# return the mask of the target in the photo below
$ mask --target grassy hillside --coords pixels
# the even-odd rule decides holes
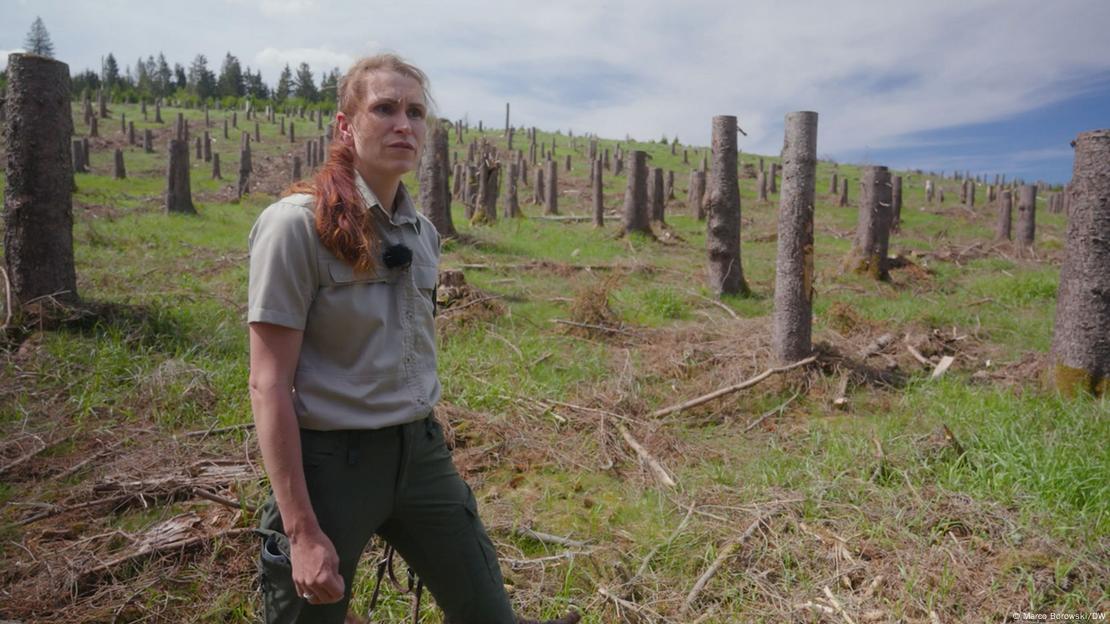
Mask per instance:
[[[472,290],[446,306],[438,320],[444,401],[438,410],[496,543],[515,605],[532,616],[582,608],[587,622],[882,621],[999,621],[1011,613],[1110,611],[1110,406],[1103,400],[1060,398],[1043,386],[1043,372],[1051,336],[1065,217],[1038,208],[1038,246],[1032,256],[991,241],[995,215],[981,187],[974,212],[956,205],[958,184],[946,180],[946,205],[925,204],[922,176],[906,172],[902,231],[892,237],[891,251],[904,259],[888,284],[839,272],[856,225],[857,167],[820,162],[817,187],[815,340],[822,344],[821,366],[775,375],[752,388],[670,416],[652,418],[653,411],[753,377],[768,368],[777,200],[757,202],[753,180],[742,179],[743,265],[753,296],[715,301],[705,287],[705,228],[684,205],[689,166],[665,144],[623,142],[624,149],[647,149],[653,165],[675,171],[676,192],[656,240],[616,235],[626,178],[606,172],[607,225],[538,219],[528,183],[519,187],[526,218],[470,227],[457,201],[452,212],[461,237],[444,243],[443,269],[461,268]],[[255,621],[259,606],[253,580],[256,543],[247,530],[267,491],[246,393],[246,235],[254,219],[288,182],[291,153],[301,154],[316,124],[298,119],[295,145],[265,121],[254,152],[259,187],[241,202],[234,199],[238,139],[222,140],[223,113],[212,113],[225,181],[212,180],[205,162],[191,165],[196,217],[165,216],[160,207],[168,124],[135,123],[158,130],[155,155],[126,146],[128,179],[111,179],[112,147],[126,143],[116,120],[102,120],[100,139],[92,139],[92,173],[76,175],[74,234],[82,310],[53,310],[51,323],[16,318],[0,348],[0,524],[0,618],[48,622],[139,621]],[[572,155],[572,171],[559,171],[561,213],[588,215],[586,140],[540,132],[539,138]],[[408,599],[389,588],[374,621],[405,622]],[[361,566],[353,606],[366,610],[378,543]],[[831,173],[851,179],[852,207],[840,208],[827,192]],[[634,451],[625,433],[665,467],[677,485],[664,486]],[[687,609],[683,605],[696,582],[722,553],[726,555]],[[957,358],[947,375],[930,381],[933,364],[947,354]],[[585,542],[570,546],[542,541],[526,529]],[[860,352],[884,333],[894,342],[865,358]],[[174,535],[185,546],[142,551]],[[440,622],[431,600],[425,600],[423,622]],[[112,114],[141,119],[137,107],[116,106]],[[187,110],[195,135],[204,115]],[[690,148],[690,166],[699,163],[703,148]],[[906,345],[913,345],[930,363],[920,364]],[[483,136],[503,146],[499,130]]]

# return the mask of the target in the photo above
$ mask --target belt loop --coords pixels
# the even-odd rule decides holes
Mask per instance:
[[[356,430],[351,430],[347,432],[347,453],[348,465],[357,465],[360,440],[360,431]]]

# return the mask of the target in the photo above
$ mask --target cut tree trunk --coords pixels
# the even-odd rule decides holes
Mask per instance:
[[[89,169],[87,164],[85,161],[85,154],[83,144],[81,140],[72,140],[72,152],[71,156],[72,168],[74,173],[88,173]]]
[[[651,169],[650,186],[650,204],[651,220],[664,223],[665,201],[664,177],[662,168],[656,167]]]
[[[517,218],[523,216],[519,204],[518,185],[520,166],[517,162],[510,161],[508,165],[508,175],[504,184],[503,213],[506,218]],[[510,125],[509,130],[510,135],[514,132]]]
[[[1030,247],[1034,246],[1035,230],[1036,186],[1032,185],[1024,185],[1019,189],[1018,206],[1018,219],[1016,237],[1017,243],[1023,247]]]
[[[292,164],[291,181],[295,182],[299,181],[302,177],[302,161],[300,155],[294,155],[292,160]]]
[[[888,258],[889,236],[891,224],[891,190],[889,169],[883,166],[867,166],[861,168],[861,186],[857,232],[853,247],[846,262],[847,270],[867,275],[877,280],[889,280],[888,267]]]
[[[425,149],[422,155],[418,174],[419,198],[423,214],[429,219],[443,238],[453,238],[458,236],[451,218],[448,168],[449,164],[448,147],[449,140],[447,127],[441,124],[434,124],[429,133]]]
[[[72,206],[74,151],[71,139],[74,131],[70,97],[71,84],[68,64],[36,55],[15,53],[8,56],[4,127],[6,185],[4,191],[4,257],[11,296],[20,304],[42,297],[50,297],[65,303],[78,303],[72,236],[73,222]]]
[[[170,139],[169,162],[167,169],[167,180],[164,205],[166,213],[174,213],[195,214],[196,211],[191,198],[188,145],[186,141],[179,139]]]
[[[546,179],[544,215],[558,215],[558,209],[557,162],[553,159],[546,161]]]
[[[218,153],[212,153],[212,179],[222,180],[222,176],[220,166],[220,161]]]
[[[120,148],[116,148],[114,152],[114,179],[126,179],[126,174],[123,150]]]
[[[706,181],[706,177],[704,171],[696,170],[691,170],[688,188],[687,203],[692,216],[695,216],[697,220],[701,221],[705,219],[705,215],[703,199]]]
[[[746,294],[750,292],[743,275],[740,244],[741,224],[741,209],[737,169],[737,117],[729,115],[714,116],[712,123],[712,157],[713,161],[709,178],[706,204],[707,220],[707,245],[709,289],[716,294]]]
[[[1073,144],[1075,151],[1071,189],[1071,214],[1067,225],[1064,262],[1061,268],[1052,351],[1054,384],[1063,394],[1070,395],[1083,391],[1099,396],[1110,396],[1110,128],[1081,133]]]
[[[653,236],[650,224],[650,216],[647,198],[647,167],[646,163],[647,153],[641,150],[633,150],[631,154],[623,210],[623,230],[625,234],[632,232],[640,232],[649,236]],[[619,158],[618,165],[622,162]]]
[[[902,195],[902,176],[892,176],[892,224],[891,229],[896,232],[900,230],[900,218],[903,200]]]
[[[788,113],[785,120],[785,139],[782,154],[783,176],[779,210],[772,336],[772,352],[779,364],[789,364],[812,354],[812,309],[814,266],[814,207],[816,180],[817,126],[818,116],[817,112],[803,111]]]
[[[237,195],[240,199],[244,195],[250,193],[250,176],[252,171],[251,152],[249,148],[249,136],[244,132],[244,142],[247,146],[242,147],[238,174],[237,187]]]
[[[838,202],[838,207],[847,207],[849,203],[849,183],[847,177],[843,177],[840,182],[841,186]]]
[[[1000,193],[997,201],[998,207],[998,215],[995,234],[995,240],[1011,240],[1012,208],[1012,192],[1008,189],[1003,189]]]
[[[603,185],[603,171],[604,167],[602,158],[598,155],[592,162],[593,177],[592,184],[593,216],[593,222],[594,226],[599,228],[604,226],[604,208]]]

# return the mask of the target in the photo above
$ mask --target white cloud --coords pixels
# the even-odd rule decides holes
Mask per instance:
[[[319,0],[227,0],[231,3],[257,8],[263,15],[272,17],[295,16],[309,14],[313,11],[321,8]]]
[[[326,46],[315,48],[290,48],[280,49],[272,47],[267,47],[255,55],[254,59],[255,65],[266,74],[276,78],[287,63],[295,73],[298,65],[302,62],[307,62],[319,78],[320,73],[338,66],[342,72],[355,60],[350,54],[335,51]]]

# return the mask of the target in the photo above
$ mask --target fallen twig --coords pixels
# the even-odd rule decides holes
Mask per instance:
[[[558,545],[570,548],[583,548],[588,546],[588,542],[572,539],[530,529],[525,527],[520,527],[513,530],[515,534],[544,543],[549,544]]]
[[[676,487],[677,484],[660,462],[651,455],[627,430],[622,424],[617,423],[617,427],[622,436],[629,445],[639,456],[644,463],[647,464],[652,473],[665,485],[669,487]]]
[[[550,319],[551,322],[555,323],[568,325],[583,328],[615,333],[618,333],[631,336],[635,336],[635,334],[631,332],[622,329],[593,324],[584,323],[562,319]]]
[[[955,360],[954,356],[943,356],[935,368],[930,376],[930,380],[935,380],[943,376]]]
[[[750,379],[735,385],[719,389],[713,392],[679,404],[657,410],[649,416],[653,418],[665,416],[692,408],[725,395],[749,388],[775,374],[784,372],[816,362],[818,356],[814,355],[785,366],[769,369]]]
[[[3,474],[16,467],[30,460],[45,450],[49,445],[36,435],[32,435],[31,437],[37,444],[33,450],[27,452],[8,463],[0,467],[0,474]]]
[[[197,496],[226,506],[233,509],[240,510],[245,510],[251,513],[256,511],[255,507],[237,500],[229,499],[218,495],[202,488],[194,487],[192,491]]]
[[[835,597],[827,585],[823,587],[823,592],[830,603],[848,624],[855,624],[854,620],[849,616],[840,603]]]
[[[712,304],[724,310],[734,319],[740,319],[736,312],[722,302],[699,294],[691,290],[687,290],[688,293]]]
[[[912,357],[924,366],[928,367],[932,367],[933,363],[923,356],[918,349],[917,349],[912,345],[907,343],[905,346]]]
[[[688,612],[697,598],[709,581],[729,558],[746,542],[760,525],[782,508],[777,508],[757,517],[740,535],[726,543],[721,549],[715,559],[697,580],[685,599],[680,613],[684,615]]]
[[[192,431],[185,433],[185,437],[206,437],[212,434],[223,433],[253,428],[255,426],[254,422],[249,422],[247,423],[243,423],[221,427],[210,427],[209,429],[203,430]]]
[[[768,418],[777,413],[781,414],[784,409],[800,395],[800,392],[795,392],[794,395],[778,406],[765,413],[745,427],[744,432],[748,432],[758,426]]]
[[[678,536],[688,523],[694,512],[695,506],[691,503],[685,516],[678,526],[666,540],[658,544],[647,554],[636,572],[636,577],[642,577],[651,561],[658,553],[661,549],[670,545]]]

